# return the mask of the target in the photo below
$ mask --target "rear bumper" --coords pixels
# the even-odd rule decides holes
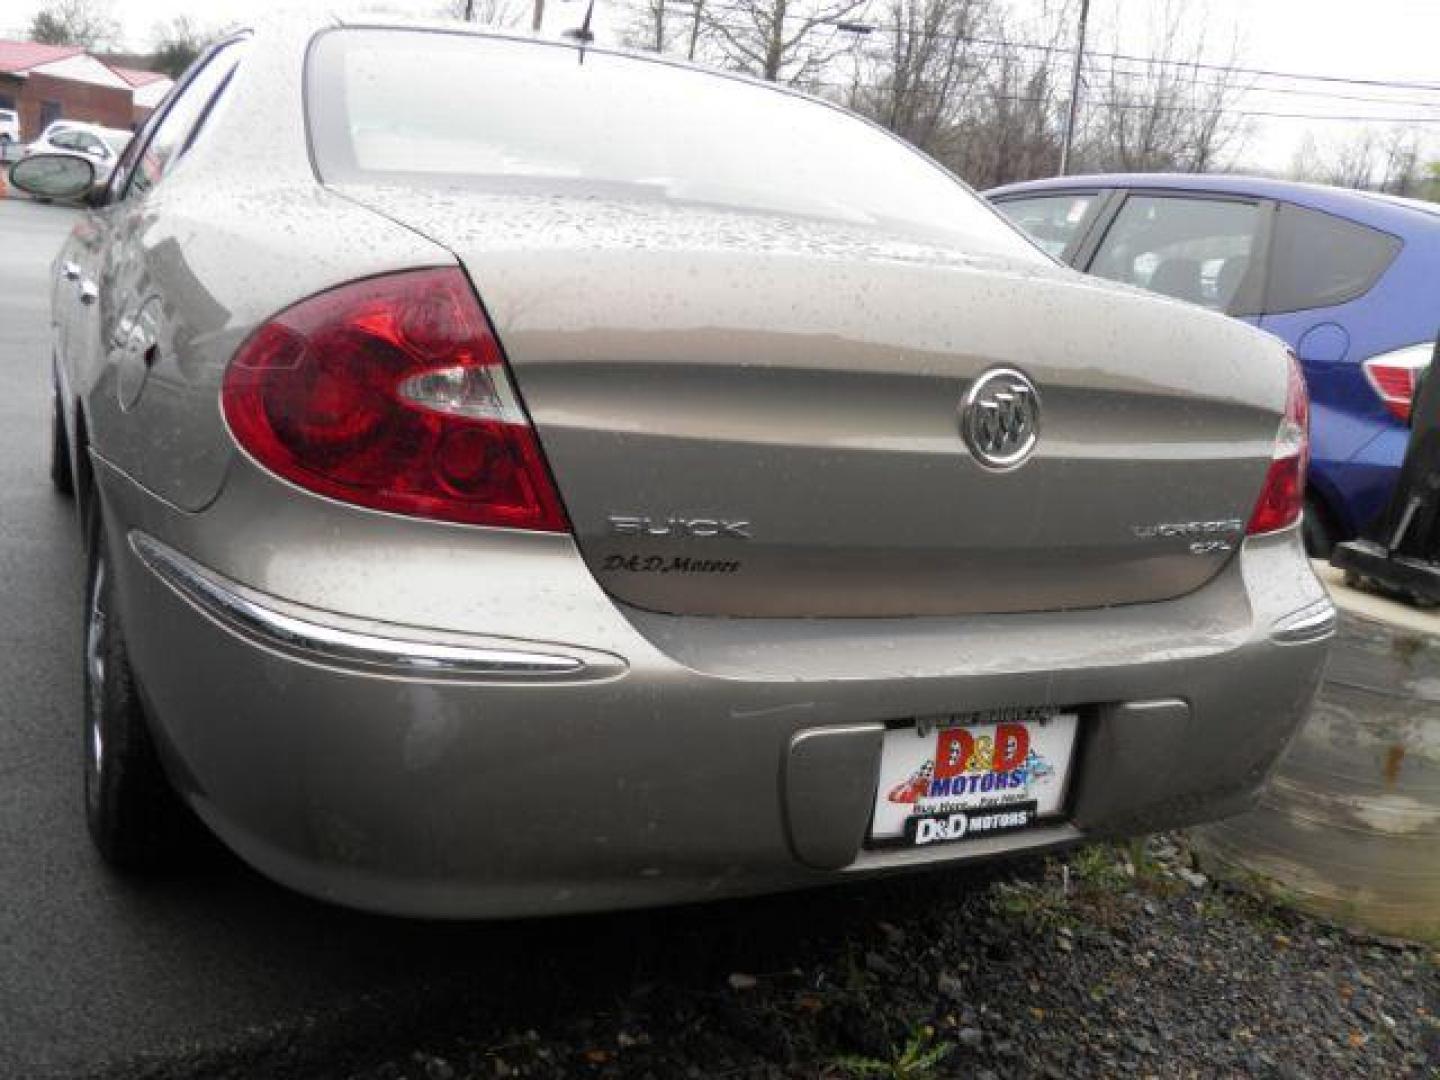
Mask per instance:
[[[177,553],[188,526],[171,522],[171,544],[154,540],[170,516],[113,471],[102,470],[132,657],[173,779],[199,813],[232,848],[268,876],[318,897],[362,908],[417,916],[464,917],[550,913],[696,900],[801,886],[1211,820],[1246,808],[1309,707],[1328,648],[1330,606],[1293,533],[1251,542],[1217,579],[1193,595],[1162,604],[1067,614],[897,620],[712,620],[646,615],[576,592],[572,604],[597,608],[569,622],[571,641],[512,635],[522,620],[485,615],[499,636],[443,633],[341,614],[260,591]],[[1084,718],[1065,822],[1027,832],[916,851],[864,847],[883,725],[915,716],[1011,705],[1078,705]],[[510,668],[414,670],[384,654],[397,641],[411,658],[440,645]],[[317,541],[308,559],[366,558],[400,590],[407,588],[392,551],[337,550]],[[234,598],[253,606],[249,623],[226,612]],[[356,637],[383,644],[379,655],[355,654]],[[549,584],[538,570],[529,586],[541,597]],[[351,651],[326,651],[338,630]]]

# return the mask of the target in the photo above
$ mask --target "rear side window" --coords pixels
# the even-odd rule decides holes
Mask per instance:
[[[566,194],[694,204],[805,216],[962,239],[967,247],[1034,261],[1042,257],[982,200],[926,157],[881,130],[843,110],[750,81],[641,58],[553,44],[452,33],[355,29],[325,32],[315,40],[307,73],[307,100],[316,163],[325,182],[383,181],[411,184],[452,184],[546,197]]]
[[[1007,199],[996,203],[997,208],[1036,242],[1047,253],[1059,259],[1079,234],[1097,200],[1095,193],[1071,193]]]
[[[204,65],[172,100],[136,160],[129,162],[130,170],[123,197],[142,196],[158,183],[181,158],[207,115],[214,101],[237,66],[243,42],[237,42],[221,49]]]
[[[1219,311],[1230,310],[1258,252],[1261,217],[1259,205],[1245,201],[1188,197],[1131,195],[1110,227],[1089,268],[1091,274],[1134,285]]]
[[[1334,215],[1283,203],[1277,212],[1265,306],[1268,313],[1283,313],[1337,305],[1357,298],[1371,289],[1397,256],[1404,244],[1397,237]]]

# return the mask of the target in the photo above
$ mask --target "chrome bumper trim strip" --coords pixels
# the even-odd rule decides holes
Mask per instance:
[[[1338,618],[1335,606],[1327,598],[1279,620],[1272,626],[1269,637],[1274,643],[1284,645],[1306,643],[1326,639],[1335,633]]]
[[[574,656],[495,648],[479,648],[349,630],[285,612],[260,599],[260,594],[230,581],[141,532],[130,533],[131,548],[160,579],[202,611],[226,625],[272,647],[321,662],[339,663],[414,677],[507,678],[514,679],[600,677],[618,672],[590,671],[586,661]]]

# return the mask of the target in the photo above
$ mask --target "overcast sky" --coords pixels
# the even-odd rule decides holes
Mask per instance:
[[[1245,111],[1394,118],[1435,117],[1433,122],[1414,125],[1430,134],[1431,156],[1440,156],[1440,0],[1191,0],[1186,11],[1207,12],[1216,60],[1225,61],[1233,29],[1241,40],[1241,62],[1248,67],[1351,78],[1433,84],[1436,89],[1384,88],[1351,84],[1260,79],[1238,107]],[[289,9],[328,10],[383,7],[424,16],[436,11],[442,0],[302,0],[111,0],[111,11],[122,27],[126,46],[141,51],[150,45],[156,24],[185,13],[207,24],[226,24]],[[1323,143],[1343,139],[1364,125],[1354,120],[1257,118],[1239,163],[1283,171],[1307,130]],[[1121,52],[1148,53],[1148,25],[1156,0],[1092,0],[1092,47],[1112,49],[1117,26]],[[43,0],[4,0],[0,33],[19,38]],[[555,33],[580,21],[584,0],[547,0],[546,32]],[[603,41],[630,18],[615,0],[597,0],[597,29]],[[878,20],[885,0],[872,0]],[[506,0],[528,10],[531,0]]]

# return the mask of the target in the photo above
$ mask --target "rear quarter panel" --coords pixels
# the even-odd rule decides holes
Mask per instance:
[[[219,392],[227,364],[250,333],[266,319],[304,297],[353,279],[421,265],[442,265],[453,260],[417,236],[314,185],[218,185],[199,175],[182,181],[177,173],[156,188],[143,208],[118,208],[109,255],[100,276],[101,291],[110,298],[102,313],[87,411],[93,448],[156,495],[186,510],[202,509],[216,494],[235,448],[221,415]],[[157,354],[137,400],[122,387],[140,361],[117,343],[127,319],[150,321]]]
[[[253,38],[226,93],[189,151],[144,198],[115,203],[90,215],[101,238],[95,263],[101,299],[91,342],[76,354],[77,393],[83,401],[93,449],[158,497],[186,510],[201,509],[216,496],[235,450],[221,414],[219,391],[226,366],[246,337],[266,319],[305,297],[351,280],[401,269],[454,263],[447,253],[417,234],[320,187],[308,158],[301,89],[304,50],[313,28],[284,26]],[[137,357],[125,355],[123,329],[143,314],[158,348],[138,398],[122,402],[120,370]]]

